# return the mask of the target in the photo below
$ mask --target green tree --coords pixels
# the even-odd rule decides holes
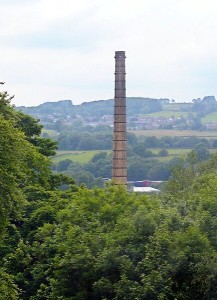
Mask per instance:
[[[36,135],[40,135],[43,127],[42,125],[39,125],[39,120],[34,119],[32,116],[21,113],[23,112],[17,111],[19,112],[16,112],[17,121],[15,127],[19,128],[22,132],[24,132],[27,137],[31,137]]]
[[[39,154],[29,142],[25,140],[25,135],[17,129],[11,123],[0,116],[0,143],[1,147],[0,156],[0,183],[1,187],[0,192],[0,204],[1,202],[0,212],[1,224],[4,224],[3,220],[7,219],[8,215],[14,207],[20,203],[22,203],[23,195],[22,187],[38,182],[46,184],[46,175],[48,172],[49,161],[43,156]]]
[[[206,144],[202,142],[200,144],[199,142],[196,146],[195,144],[194,150],[196,153],[199,161],[200,160],[205,160],[209,158],[210,156],[210,155],[207,144]]]
[[[133,152],[138,155],[142,158],[152,157],[153,155],[153,154],[149,149],[148,151],[145,145],[140,143],[141,144],[139,144],[134,147],[133,148]]]
[[[161,149],[158,154],[158,156],[163,157],[167,157],[169,154],[167,150],[165,149]]]
[[[0,268],[0,300],[11,299],[9,300],[14,300],[19,299],[19,291],[16,285],[14,284],[13,277],[5,272],[4,270]]]
[[[60,172],[67,170],[67,169],[72,162],[72,160],[68,159],[64,159],[66,160],[63,160],[59,162],[57,167],[57,171]]]

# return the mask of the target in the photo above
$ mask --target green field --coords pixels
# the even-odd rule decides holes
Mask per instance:
[[[174,148],[165,149],[168,151],[169,156],[178,156],[185,155],[191,151],[193,149],[189,149],[175,148]],[[161,149],[162,148],[150,148],[152,149],[148,149],[150,150],[155,154],[157,155]]]
[[[81,164],[87,163],[91,160],[94,155],[101,152],[106,152],[111,155],[112,151],[110,150],[91,150],[89,151],[57,151],[57,155],[51,158],[53,163],[56,164],[63,160],[68,159],[72,160],[74,162],[83,163]],[[164,157],[153,157],[161,161],[167,161],[175,157],[176,157],[188,154],[192,149],[171,148],[167,148],[168,154],[168,156]],[[162,148],[149,148],[153,153],[153,154],[157,155],[161,149]],[[217,149],[209,149],[210,153],[216,153]]]
[[[180,112],[181,110],[190,111],[191,107],[192,107],[192,103],[173,103],[169,104],[163,105],[163,110],[168,111],[166,110],[171,111],[178,111]]]
[[[168,161],[174,158],[175,157],[179,157],[185,155],[186,155],[190,152],[191,152],[192,149],[188,149],[174,148],[170,148],[166,149],[168,152],[168,156],[164,157],[153,157],[156,158],[158,160],[163,162]],[[158,154],[161,149],[162,148],[151,148],[148,150],[150,150],[154,153],[152,154],[158,155]]]
[[[160,130],[161,129],[158,129],[154,130],[129,130],[129,132],[133,133],[138,136],[140,135],[147,136],[154,136],[158,137],[169,136],[187,137],[191,137],[193,136],[209,138],[217,138],[217,131],[204,131],[186,130],[173,130],[167,129],[169,130],[164,129]]]
[[[91,160],[94,155],[101,152],[107,152],[108,154],[111,153],[111,150],[91,150],[89,151],[56,151],[57,153],[57,155],[51,158],[53,163],[56,164],[63,160],[68,159],[72,160],[74,162],[83,163],[81,164],[87,163]]]
[[[51,158],[53,163],[56,164],[63,160],[68,159],[73,160],[71,161],[76,162],[84,164],[89,162],[95,154],[102,152],[106,152],[109,154],[113,151],[109,150],[102,151],[98,150],[91,150],[89,151],[57,151],[57,155]],[[169,155],[166,157],[157,157],[155,158],[161,161],[167,161],[173,158],[174,157],[184,155],[190,152],[192,150],[190,149],[167,149]],[[161,149],[159,148],[152,148],[148,150],[150,150],[155,154],[157,155]]]
[[[208,114],[204,117],[202,119],[202,123],[213,122],[217,122],[217,112],[213,112],[213,113]]]
[[[189,148],[190,149],[174,148],[165,149],[168,151],[168,156],[164,157],[157,157],[155,158],[161,161],[168,161],[175,157],[179,157],[187,154],[193,150]],[[148,150],[151,150],[155,155],[159,155],[158,154],[161,149],[159,148],[151,148]],[[209,151],[212,155],[213,154],[217,152],[217,149],[209,149]]]
[[[161,112],[157,112],[148,114],[144,114],[144,116],[151,117],[163,117],[168,118],[173,117],[177,118],[182,117],[187,117],[188,115],[188,113],[187,112],[171,111],[159,111]]]
[[[173,117],[177,118],[182,117],[187,118],[189,113],[185,111],[180,111],[180,107],[176,107],[172,105],[166,105],[163,111],[148,114],[144,114],[144,116],[155,117],[163,117],[168,118]],[[217,122],[217,112],[213,112],[208,114],[202,118],[201,117],[202,123],[213,122]],[[190,113],[194,115],[196,114],[194,113]]]
[[[157,156],[152,158],[155,159],[156,159],[162,162],[167,162],[176,157],[179,157],[184,156],[191,152],[193,150],[191,149],[167,149],[168,153],[168,156],[164,157],[159,157]],[[148,149],[150,150],[154,153],[152,154],[158,155],[158,154],[161,149],[159,148],[151,148],[153,149]],[[217,153],[217,149],[209,149],[209,152],[212,154]]]

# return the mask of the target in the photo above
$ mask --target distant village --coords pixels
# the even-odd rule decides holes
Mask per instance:
[[[192,120],[191,116],[187,117],[176,117],[172,115],[169,117],[159,116],[139,115],[131,116],[127,118],[127,130],[141,130],[164,129],[187,129],[192,126],[194,121]],[[55,122],[61,122],[67,126],[71,126],[75,124],[75,122],[80,122],[84,126],[94,126],[92,127],[101,126],[106,126],[113,127],[113,115],[104,115],[100,117],[85,117],[81,115],[72,115],[74,116],[63,114],[54,113],[44,116],[45,115],[36,114],[35,117],[40,119],[44,126],[49,129],[53,129]],[[209,122],[203,123],[203,130],[217,130],[217,121],[215,122]]]
[[[217,111],[217,102],[214,96],[207,96],[202,99],[193,99],[192,102],[186,103],[177,103],[173,100],[165,99],[155,99],[136,97],[127,98],[127,130],[177,129],[183,130],[187,129],[198,130],[217,130],[217,118],[210,118],[203,119],[204,117]],[[73,126],[75,127],[80,125],[96,127],[97,126],[106,126],[113,127],[113,99],[107,100],[99,100],[91,102],[85,102],[80,105],[73,105],[72,100],[62,100],[55,102],[46,102],[36,107],[22,107],[16,108],[33,116],[38,119],[40,119],[45,128],[57,130],[58,125]]]

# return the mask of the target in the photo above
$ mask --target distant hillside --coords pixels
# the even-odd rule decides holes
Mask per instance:
[[[189,103],[177,103],[173,100],[165,99],[156,99],[137,97],[127,97],[127,126],[128,130],[154,129],[205,130],[216,130],[217,128],[216,112],[217,114],[217,102],[214,96],[207,96],[202,99],[194,99]],[[40,120],[46,129],[61,131],[67,127],[79,131],[82,126],[92,126],[90,127],[104,126],[113,127],[114,99],[109,99],[107,100],[98,100],[90,102],[85,102],[79,105],[74,105],[71,100],[63,100],[56,102],[47,102],[34,107],[18,107],[17,109],[31,115]]]
[[[71,100],[59,100],[61,101],[53,102],[46,102],[37,106],[29,107],[22,106],[16,108],[18,109],[24,112],[24,113],[36,115],[37,114],[43,115],[44,114],[64,113],[67,113],[72,111],[74,106]]]
[[[86,117],[91,116],[100,117],[104,115],[109,115],[113,114],[114,100],[110,99],[108,100],[98,100],[90,102],[85,102],[80,105],[73,105],[72,100],[63,100],[56,102],[47,102],[34,107],[18,107],[17,109],[21,110],[25,113],[33,115],[38,115],[38,116],[42,115],[61,114],[66,114],[70,115],[77,114],[81,115],[82,117]],[[169,102],[169,99],[156,99],[137,97],[128,97],[127,100],[127,114],[130,115],[142,113],[149,113],[161,111],[163,108],[162,103],[166,101]]]

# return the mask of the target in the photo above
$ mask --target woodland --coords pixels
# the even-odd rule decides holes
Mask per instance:
[[[131,193],[122,187],[117,187],[110,183],[107,187],[90,189],[83,185],[77,186],[73,179],[64,174],[52,171],[50,157],[54,155],[57,145],[55,141],[41,137],[42,126],[32,117],[16,110],[10,103],[11,98],[7,92],[0,92],[0,99],[0,300],[10,299],[33,300],[72,300],[111,299],[115,300],[170,299],[217,299],[217,155],[209,155],[207,159],[199,160],[197,152],[193,151],[186,157],[178,160],[174,165],[169,180],[160,194],[150,196]]]
[[[210,156],[211,151],[216,151],[217,139],[213,139],[194,137],[189,137],[185,138],[181,137],[161,137],[163,138],[137,136],[131,133],[127,133],[127,152],[128,160],[127,158],[128,179],[129,181],[146,179],[151,180],[168,180],[171,174],[171,169],[179,160],[178,156],[168,157],[170,149],[179,149],[181,154],[183,150],[193,151],[198,161],[207,160]],[[82,151],[87,151],[100,148],[101,152],[97,153],[89,162],[85,163],[74,162],[72,158],[73,157],[64,159],[64,156],[59,156],[61,160],[57,163],[52,164],[53,171],[62,173],[74,178],[78,184],[84,183],[88,187],[98,186],[103,187],[103,182],[102,178],[112,178],[112,133],[101,132],[96,134],[89,134],[86,132],[80,132],[74,133],[66,132],[61,132],[57,140],[60,150],[66,150],[62,147],[63,143],[67,141],[67,150],[71,150],[73,146],[80,140],[79,145],[83,145],[83,148],[77,152],[82,154]],[[91,143],[96,147],[88,148]],[[107,147],[103,148],[103,144],[110,144]],[[97,142],[101,147],[96,146]],[[109,148],[109,152],[105,150]]]

